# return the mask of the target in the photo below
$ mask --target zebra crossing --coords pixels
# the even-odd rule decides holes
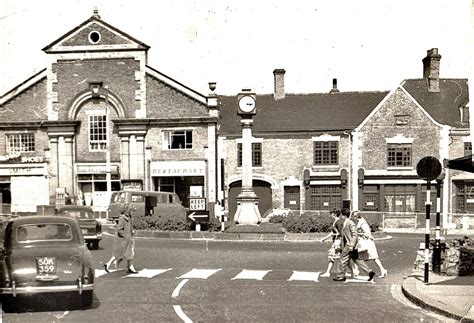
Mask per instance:
[[[185,280],[194,279],[201,279],[205,280],[222,271],[222,269],[202,269],[194,268],[189,271],[176,277],[176,279],[181,279]],[[260,281],[265,279],[272,270],[259,270],[241,269],[239,273],[231,278],[229,280],[253,280]],[[321,272],[295,271],[288,270],[288,277],[287,281],[305,281],[318,283]],[[149,269],[145,268],[134,274],[127,274],[120,276],[123,278],[145,278],[150,279],[173,270],[172,268],[158,269]],[[349,283],[353,282],[358,283],[372,283],[367,281],[368,276],[359,276],[358,278],[346,279],[345,283]],[[95,277],[98,278],[107,275],[108,273],[101,269],[95,269]],[[110,274],[115,272],[118,270],[110,270],[109,268]]]

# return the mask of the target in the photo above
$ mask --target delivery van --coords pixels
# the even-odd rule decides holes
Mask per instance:
[[[135,206],[136,210],[132,214],[139,215],[161,215],[186,218],[187,210],[182,204],[177,194],[169,192],[147,191],[117,191],[112,193],[108,211],[109,211],[109,219],[117,222],[120,215],[120,211],[123,204],[128,203]]]

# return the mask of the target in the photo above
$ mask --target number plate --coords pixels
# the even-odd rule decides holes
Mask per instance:
[[[56,265],[56,258],[54,257],[38,257],[37,259],[36,257],[37,274],[40,275],[55,274],[57,266]]]

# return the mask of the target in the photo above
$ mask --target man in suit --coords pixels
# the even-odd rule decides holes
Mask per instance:
[[[351,259],[357,264],[359,268],[368,273],[369,278],[368,281],[372,281],[376,273],[362,260],[358,258],[357,251],[356,247],[358,238],[356,226],[354,222],[350,218],[350,210],[346,208],[342,208],[341,213],[342,225],[337,226],[337,229],[341,235],[342,251],[340,259],[338,263],[337,277],[332,280],[339,281],[346,281],[345,273],[349,263]]]

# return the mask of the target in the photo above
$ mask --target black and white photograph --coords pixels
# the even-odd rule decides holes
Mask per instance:
[[[474,119],[469,98],[474,96],[469,80],[474,78],[474,0],[249,1],[213,0],[152,1],[138,0],[2,0],[0,8],[0,322],[474,322]]]

